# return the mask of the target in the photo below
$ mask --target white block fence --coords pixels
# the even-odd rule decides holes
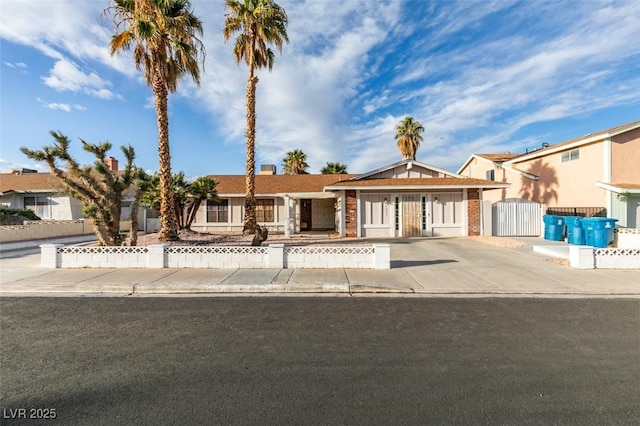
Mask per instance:
[[[206,268],[227,269],[260,268],[296,269],[309,268],[385,269],[390,269],[390,244],[331,246],[287,246],[283,244],[274,244],[264,247],[238,246],[173,246],[162,244],[143,247],[117,246],[98,247],[76,246],[66,246],[59,244],[45,244],[41,246],[41,266],[48,268]]]
[[[589,246],[571,246],[569,259],[571,267],[579,269],[640,269],[640,249],[614,248],[596,248]]]

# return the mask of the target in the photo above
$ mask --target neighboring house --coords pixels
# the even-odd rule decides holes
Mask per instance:
[[[44,220],[75,220],[83,218],[81,201],[77,200],[66,193],[60,180],[50,173],[42,173],[29,169],[14,169],[0,173],[0,204],[15,209],[29,209],[34,211],[37,216]],[[122,204],[121,219],[129,220],[131,203],[134,195],[132,190],[127,190]],[[139,209],[139,223],[142,228],[146,216],[150,213],[145,209]],[[108,157],[108,165],[114,170],[118,171],[118,161],[112,157]]]
[[[458,171],[460,175],[491,180],[504,183],[511,183],[510,187],[497,191],[488,191],[484,199],[493,202],[510,199],[524,199],[543,204],[552,211],[591,215],[606,211],[607,216],[617,218],[619,227],[640,227],[640,144],[640,120],[627,124],[552,145],[545,144],[539,149],[522,154],[472,154]]]
[[[340,236],[359,237],[455,236],[478,235],[482,233],[482,221],[481,200],[485,191],[504,189],[510,185],[479,179],[471,179],[413,160],[403,161],[360,175],[256,175],[257,222],[271,229],[287,232],[322,230],[336,231]],[[226,231],[239,231],[243,230],[245,183],[245,175],[214,175],[220,201],[207,203],[199,212],[192,229],[205,232]]]
[[[63,192],[63,187],[59,180],[49,173],[38,173],[30,171],[18,170],[0,173],[0,204],[15,209],[29,209],[34,211],[37,216],[44,220],[75,220],[83,217],[81,210],[81,202]]]

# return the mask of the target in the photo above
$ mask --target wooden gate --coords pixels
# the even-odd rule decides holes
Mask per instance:
[[[403,230],[403,237],[414,237],[421,236],[421,207],[419,194],[406,194],[402,196],[403,203],[402,206],[403,212],[402,216]]]
[[[540,236],[543,208],[541,204],[529,200],[523,199],[512,198],[496,202],[492,206],[492,215],[493,219],[492,228],[492,234],[495,236]]]

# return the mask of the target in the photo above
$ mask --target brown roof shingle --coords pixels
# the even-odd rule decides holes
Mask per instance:
[[[255,175],[255,194],[262,194],[291,193],[317,192],[322,192],[324,187],[328,185],[355,177],[357,175],[351,174],[334,175],[326,174],[306,174],[302,175]],[[220,194],[234,194],[245,195],[245,175],[210,175],[209,177],[213,179],[217,182],[217,192]]]
[[[2,194],[13,191],[44,191],[59,192],[63,190],[63,187],[59,179],[58,179],[50,173],[34,173],[18,174],[0,173],[0,192]]]

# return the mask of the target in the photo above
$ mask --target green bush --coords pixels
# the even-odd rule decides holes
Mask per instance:
[[[32,210],[26,209],[12,209],[8,207],[4,206],[0,206],[0,224],[5,225],[21,225],[26,220],[42,220]]]

